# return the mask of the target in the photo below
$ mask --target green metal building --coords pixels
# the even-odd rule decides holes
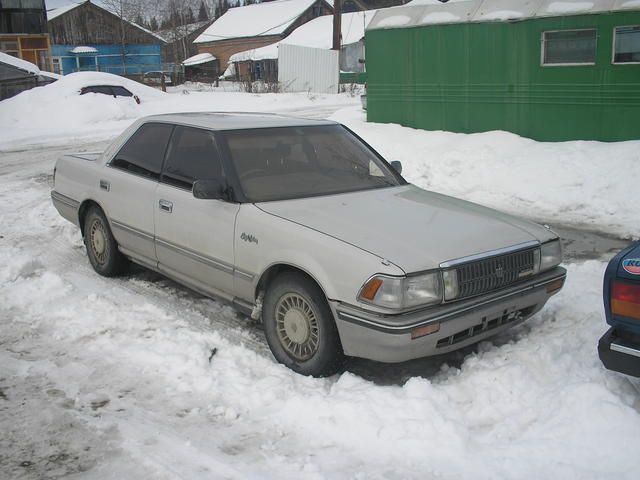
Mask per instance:
[[[365,36],[368,83],[368,121],[394,123],[417,128],[458,132],[475,132],[505,130],[538,140],[558,141],[579,139],[609,141],[640,139],[640,0],[469,0],[452,3],[398,7],[379,11],[369,25]]]

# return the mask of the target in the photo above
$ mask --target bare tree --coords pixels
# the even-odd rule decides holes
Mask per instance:
[[[127,71],[126,62],[126,24],[136,18],[137,15],[143,16],[144,9],[146,0],[102,0],[101,2],[104,7],[120,19],[119,37],[120,37],[121,54],[123,70],[123,74],[126,75]]]

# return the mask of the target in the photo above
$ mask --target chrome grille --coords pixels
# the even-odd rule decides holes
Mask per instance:
[[[533,274],[534,273],[535,249],[529,249],[472,262],[455,267],[457,277],[458,291],[457,299],[469,297],[485,293],[505,287]]]

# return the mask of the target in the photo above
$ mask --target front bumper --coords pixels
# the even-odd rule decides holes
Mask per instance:
[[[559,291],[566,277],[566,270],[559,266],[528,281],[497,292],[449,304],[445,304],[414,312],[392,315],[385,315],[368,311],[339,302],[330,302],[345,354],[388,363],[397,363],[417,358],[447,353],[483,340],[525,320],[540,310],[551,296]],[[418,337],[419,329],[440,324],[437,332]]]
[[[611,327],[600,339],[598,345],[598,350],[599,356],[602,362],[607,369],[636,377],[640,377],[640,344],[638,344],[622,338],[617,334],[615,327]]]

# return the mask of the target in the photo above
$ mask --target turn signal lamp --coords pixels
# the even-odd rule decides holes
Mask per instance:
[[[619,281],[614,281],[611,294],[611,305],[613,314],[626,317],[640,320],[640,284],[635,284]]]
[[[381,278],[375,277],[368,281],[362,289],[360,296],[370,301],[373,301],[379,289],[382,285],[383,281]]]

